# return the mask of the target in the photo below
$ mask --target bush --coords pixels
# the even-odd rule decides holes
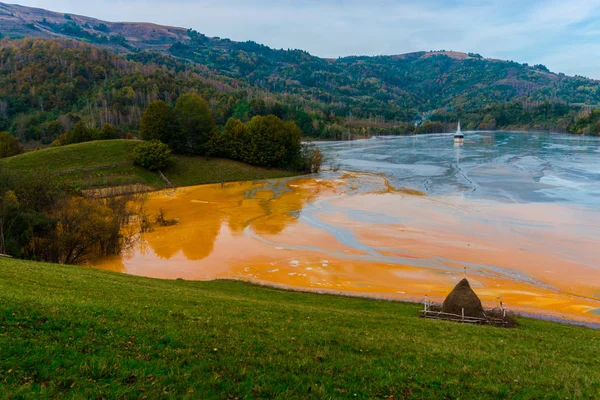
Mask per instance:
[[[300,170],[307,173],[318,173],[321,169],[324,160],[324,156],[322,152],[312,143],[307,143],[302,145],[302,165],[300,166]]]
[[[17,139],[13,136],[6,132],[0,132],[0,158],[4,158],[9,157],[23,153],[23,148]]]
[[[174,161],[171,150],[167,145],[157,140],[154,140],[142,143],[134,148],[134,163],[151,171],[157,171],[165,169],[171,165]]]

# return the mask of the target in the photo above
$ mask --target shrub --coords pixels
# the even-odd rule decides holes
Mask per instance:
[[[6,132],[0,132],[0,158],[10,157],[16,155],[23,153],[23,148],[17,139],[13,136]]]
[[[300,170],[307,173],[318,173],[321,169],[324,160],[324,156],[322,152],[312,143],[306,143],[302,145],[302,163],[300,167]]]
[[[144,142],[134,148],[134,163],[151,171],[157,171],[162,170],[170,166],[174,161],[171,150],[167,145],[157,140],[151,140],[153,141]]]
[[[178,224],[178,219],[174,218],[168,218],[165,211],[162,209],[160,209],[159,212],[156,217],[156,223],[159,225],[164,227],[176,225]]]
[[[100,140],[108,140],[115,139],[117,138],[117,134],[113,126],[107,123],[102,127],[102,129],[100,132]]]

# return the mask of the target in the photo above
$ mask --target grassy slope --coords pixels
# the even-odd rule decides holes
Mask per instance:
[[[594,398],[600,394],[600,333],[594,330],[528,319],[520,320],[522,326],[514,331],[417,319],[418,305],[287,292],[236,282],[197,282],[152,280],[83,268],[0,259],[0,391],[7,398],[53,397],[74,398],[187,398],[385,398],[393,394],[397,398]]]
[[[14,157],[0,160],[0,167],[4,167],[17,173],[33,172],[39,170],[58,174],[63,181],[86,188],[135,184],[142,184],[161,189],[166,185],[157,174],[133,165],[133,148],[140,142],[124,140],[111,140],[89,142],[31,152]],[[269,170],[226,159],[208,159],[204,157],[193,157],[177,156],[175,166],[164,172],[175,186],[184,186],[211,183],[234,181],[275,178],[293,175],[290,171]]]

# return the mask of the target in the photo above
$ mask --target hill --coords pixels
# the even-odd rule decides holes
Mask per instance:
[[[456,324],[417,318],[419,305],[281,291],[230,281],[197,282],[152,280],[79,267],[0,259],[0,375],[4,398],[131,398],[136,397],[205,398],[497,398],[594,398],[600,391],[598,347],[600,338],[595,330],[521,318],[519,329],[504,329]]]
[[[450,51],[420,52],[399,55],[372,57],[355,56],[336,59],[322,59],[300,50],[277,50],[252,42],[237,42],[226,39],[208,37],[194,30],[137,23],[113,23],[75,15],[54,13],[49,11],[0,3],[0,31],[5,37],[68,38],[86,42],[120,52],[129,59],[150,66],[162,65],[172,70],[191,70],[200,75],[210,75],[210,86],[217,87],[219,83],[226,83],[228,87],[243,87],[245,100],[233,105],[229,115],[247,115],[248,101],[254,98],[267,98],[287,104],[294,109],[319,116],[293,115],[307,136],[332,137],[344,129],[367,127],[406,130],[422,119],[439,112],[446,113],[445,121],[455,123],[464,111],[476,112],[478,117],[472,120],[472,127],[489,126],[484,120],[488,113],[487,108],[506,103],[518,104],[531,116],[526,118],[530,127],[559,127],[565,131],[565,123],[556,120],[567,115],[549,115],[535,108],[546,103],[569,107],[574,112],[568,115],[566,125],[574,120],[583,106],[597,106],[600,101],[600,83],[594,80],[552,73],[543,65],[530,66],[509,61],[487,59],[477,54]]]
[[[4,168],[13,173],[25,175],[39,171],[51,174],[65,184],[84,190],[120,186],[141,185],[150,189],[160,189],[166,187],[166,182],[157,174],[133,165],[133,148],[140,142],[133,140],[108,140],[88,142],[30,152],[0,160],[0,168]],[[164,173],[174,186],[186,186],[235,181],[276,178],[290,176],[294,172],[256,167],[236,161],[216,158],[194,157],[177,155],[175,165]]]
[[[101,44],[121,52],[139,49],[167,50],[173,43],[190,41],[185,28],[167,27],[149,23],[113,23],[79,15],[58,13],[38,8],[27,7],[14,4],[0,3],[0,32],[14,38],[32,37],[51,38],[77,38],[84,41]]]

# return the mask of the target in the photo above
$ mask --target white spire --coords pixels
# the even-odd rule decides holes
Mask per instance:
[[[460,120],[458,122],[457,134],[463,133],[461,131],[461,127]]]

